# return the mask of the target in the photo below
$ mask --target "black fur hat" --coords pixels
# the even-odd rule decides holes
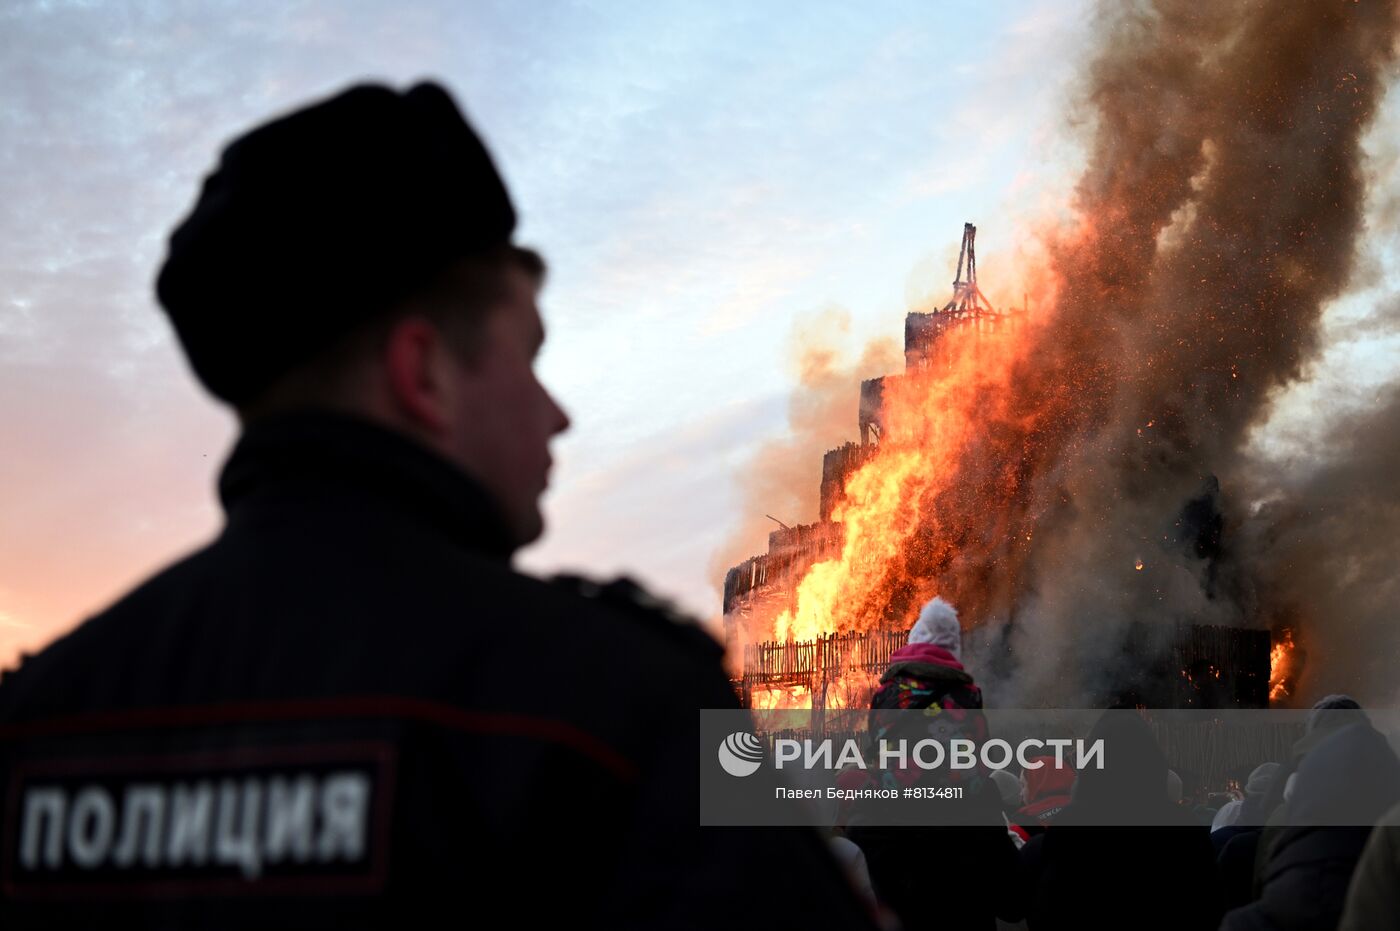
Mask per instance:
[[[195,208],[172,233],[167,258],[157,280],[157,292],[197,376],[211,393],[235,405],[253,398],[281,375],[365,321],[386,310],[459,257],[508,243],[517,220],[507,191],[485,147],[447,92],[434,83],[421,83],[402,93],[382,85],[359,85],[253,129],[226,146],[217,169],[206,178]]]

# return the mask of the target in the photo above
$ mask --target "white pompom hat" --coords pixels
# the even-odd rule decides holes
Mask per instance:
[[[908,643],[912,644],[927,643],[941,647],[949,652],[957,659],[961,659],[962,632],[956,609],[948,602],[941,597],[935,597],[922,608],[918,620],[910,631]]]

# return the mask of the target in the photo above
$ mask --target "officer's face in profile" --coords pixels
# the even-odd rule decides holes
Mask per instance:
[[[501,302],[482,319],[480,351],[469,359],[453,353],[446,367],[444,394],[451,402],[445,407],[440,446],[450,458],[483,483],[499,504],[517,544],[523,545],[539,537],[544,525],[538,502],[547,485],[551,461],[549,440],[569,426],[566,414],[536,377],[533,367],[545,335],[536,303],[537,285],[532,276],[512,264],[501,271],[507,278]]]

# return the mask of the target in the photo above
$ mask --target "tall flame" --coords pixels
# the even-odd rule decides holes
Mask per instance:
[[[1031,432],[1040,418],[1030,411],[1018,413],[1007,408],[1013,394],[1008,390],[1028,342],[1022,325],[979,334],[968,328],[946,332],[935,358],[900,377],[886,380],[884,398],[885,435],[875,455],[847,480],[844,501],[831,516],[845,527],[841,556],[813,565],[798,586],[795,609],[784,611],[774,624],[777,639],[809,639],[834,631],[866,629],[900,621],[921,602],[936,593],[932,578],[924,567],[947,569],[958,559],[967,564],[1029,543],[1030,527],[1020,516],[1017,471],[985,427],[989,419],[1016,425],[1020,431]],[[942,583],[960,606],[967,606],[969,592],[946,576]],[[973,475],[967,470],[972,456],[983,456],[990,468]]]
[[[1295,647],[1292,628],[1284,628],[1277,642],[1272,645],[1270,659],[1270,683],[1269,698],[1271,702],[1283,700],[1290,697],[1292,684],[1291,680],[1293,651]]]

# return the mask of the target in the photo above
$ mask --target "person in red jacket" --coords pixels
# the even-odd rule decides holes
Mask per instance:
[[[1032,757],[1021,776],[1023,805],[1018,811],[1016,821],[1031,835],[1042,832],[1062,809],[1069,805],[1076,775],[1072,767],[1065,765],[1057,766],[1055,756]],[[1041,764],[1038,769],[1033,766],[1036,762]]]

